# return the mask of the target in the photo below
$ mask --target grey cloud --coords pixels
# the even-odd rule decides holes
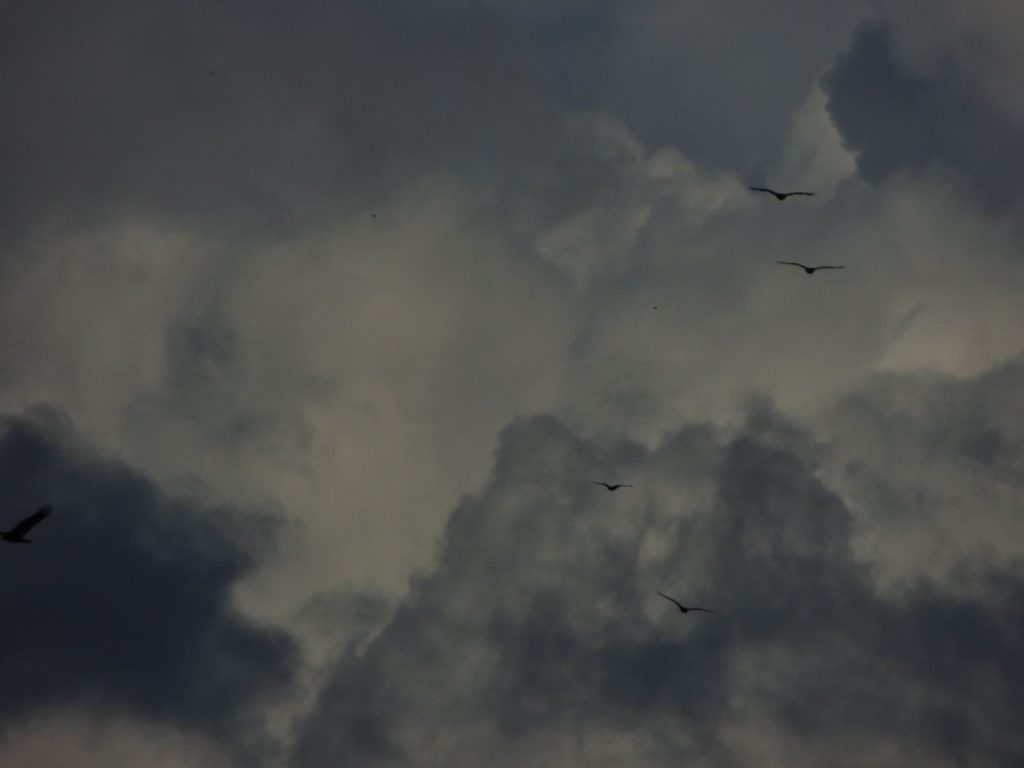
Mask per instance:
[[[393,608],[390,601],[380,594],[348,590],[342,590],[326,593],[320,593],[309,599],[300,612],[300,616],[315,625],[320,633],[335,635],[340,631],[354,632],[360,634],[368,633],[385,623]]]
[[[0,723],[8,727],[23,717],[62,707],[134,716],[197,731],[238,746],[261,742],[259,707],[288,689],[297,660],[295,644],[285,633],[249,622],[232,607],[233,585],[256,565],[274,530],[271,520],[168,496],[143,476],[115,462],[100,460],[69,440],[64,422],[52,412],[40,411],[33,419],[8,418],[0,442],[0,463],[5,479],[2,508],[9,523],[46,501],[56,512],[36,530],[32,546],[5,546],[0,559],[0,601],[4,606],[5,625],[0,640]]]
[[[306,602],[296,614],[296,626],[309,630],[306,637],[306,659],[310,666],[315,666],[319,663],[331,669],[338,657],[359,651],[365,648],[388,622],[394,613],[395,601],[381,594],[366,590],[338,589],[316,594]],[[320,669],[321,678],[324,670]]]
[[[848,147],[857,153],[858,168],[868,182],[879,183],[898,171],[920,172],[935,168],[952,171],[961,190],[969,197],[976,197],[989,209],[1004,210],[1020,198],[1020,178],[1024,175],[1024,126],[1001,106],[991,101],[950,51],[931,72],[909,72],[894,49],[893,34],[887,24],[874,24],[861,27],[849,52],[840,58],[822,82],[829,95],[828,108]]]
[[[864,522],[858,534],[863,548],[872,553],[888,576],[947,569],[956,558],[971,557],[1005,560],[1024,550],[1024,531],[1019,530],[1019,500],[1024,483],[1024,433],[1019,420],[1020,393],[1024,383],[1024,365],[1018,357],[977,377],[963,378],[930,374],[874,376],[861,390],[830,407],[825,430],[835,457],[828,474]]]
[[[5,121],[5,207],[14,224],[50,220],[75,222],[83,217],[130,212],[234,229],[238,222],[291,227],[379,199],[396,183],[445,168],[501,181],[502,174],[539,174],[545,162],[555,163],[559,149],[549,145],[559,118],[541,71],[528,54],[531,43],[515,13],[473,5],[411,7],[396,3],[314,3],[286,10],[276,4],[208,6],[152,2],[140,7],[94,6],[87,15],[75,8],[21,9],[4,36],[6,108],[18,121]]]
[[[734,397],[759,387],[806,415],[885,365],[984,366],[1016,345],[1014,285],[999,263],[1009,248],[984,217],[946,207],[928,176],[876,193],[856,178],[799,206],[749,199],[739,177],[768,175],[813,82],[846,42],[862,3],[832,3],[520,2],[177,4],[154,0],[130,7],[19,6],[0,32],[1,126],[0,229],[30,236],[4,259],[4,401],[13,405],[42,393],[72,410],[98,442],[162,479],[197,475],[219,499],[279,498],[310,532],[302,556],[246,585],[267,615],[288,615],[312,593],[346,580],[394,587],[425,562],[449,502],[481,475],[494,431],[515,413],[568,409],[596,430],[655,436],[682,414],[731,418]],[[558,419],[526,420],[507,432],[491,485],[456,509],[437,572],[419,579],[393,620],[385,603],[350,593],[313,600],[293,627],[318,651],[332,634],[344,656],[299,739],[298,765],[407,763],[666,764],[704,755],[711,765],[744,764],[765,743],[799,764],[802,744],[829,764],[891,762],[898,729],[968,755],[997,755],[1019,706],[978,692],[985,652],[1013,680],[1014,577],[1005,565],[1019,521],[1010,505],[1021,466],[1012,405],[957,425],[975,384],[950,401],[931,383],[901,384],[844,405],[824,434],[807,435],[766,408],[733,433],[702,424],[670,434],[656,450],[618,438],[587,439]],[[900,99],[907,83],[924,83],[929,118],[957,106],[987,105],[978,120],[1002,114],[952,70],[907,69],[897,55],[881,64]],[[889,147],[880,128],[863,139],[881,174],[945,163],[968,180],[975,157],[959,146]],[[191,688],[161,709],[135,680],[118,682],[109,701],[181,724]],[[847,263],[841,279],[808,283],[771,265],[776,256]],[[958,585],[945,569],[998,538],[996,574]],[[680,621],[654,587],[724,610],[711,621]],[[216,605],[256,561],[217,554]],[[215,697],[236,713],[265,686],[258,673]],[[52,704],[92,695],[100,680],[82,671],[50,698]],[[909,587],[888,572],[908,560],[935,583]],[[601,495],[589,479],[634,481],[637,490]],[[49,224],[94,225],[81,240],[46,231]],[[904,398],[936,397],[933,411],[908,416]],[[946,657],[933,631],[957,631],[966,625]],[[198,507],[157,495],[152,509]],[[891,330],[897,316],[911,317],[909,336]],[[210,638],[228,615],[194,630]],[[925,118],[902,104],[905,126]],[[958,250],[986,254],[964,266]],[[223,656],[245,655],[222,637]],[[63,536],[55,518],[40,535]]]
[[[127,214],[168,218],[218,232],[291,231],[392,199],[402,185],[425,174],[453,173],[490,194],[499,193],[512,221],[538,216],[549,221],[585,203],[592,189],[610,183],[602,164],[580,151],[564,122],[572,112],[606,111],[618,116],[649,145],[672,144],[710,166],[762,175],[780,149],[793,111],[804,101],[820,68],[835,54],[862,4],[850,1],[825,11],[807,0],[768,10],[752,2],[741,15],[733,9],[658,3],[486,3],[316,2],[286,9],[276,3],[174,4],[153,0],[132,7],[100,2],[85,12],[70,3],[18,7],[0,37],[5,119],[0,135],[6,171],[0,192],[8,232],[29,232],[43,223],[70,225]]]
[[[676,146],[705,166],[727,169],[760,181],[774,168],[788,132],[794,111],[805,101],[816,77],[840,48],[865,7],[858,1],[824,4],[804,0],[767,5],[746,1],[730,4],[660,2],[620,4],[601,41],[610,53],[594,58],[601,75],[590,79],[597,103],[617,115],[650,146]]]
[[[652,450],[627,442],[596,442],[548,416],[519,421],[505,431],[491,480],[480,495],[463,501],[449,521],[437,570],[412,584],[411,595],[373,643],[342,661],[300,733],[293,763],[304,768],[333,764],[343,756],[355,766],[611,764],[625,759],[666,766],[696,760],[719,767],[752,764],[764,753],[832,758],[843,744],[839,765],[870,765],[881,751],[897,749],[918,763],[996,765],[1024,748],[1014,723],[1024,715],[1014,687],[1024,672],[1020,638],[1024,625],[1024,586],[1015,570],[996,565],[970,569],[957,589],[922,579],[886,596],[853,551],[854,517],[840,495],[821,480],[820,443],[761,403],[736,434],[705,427],[679,431]],[[595,494],[588,480],[612,468],[638,485],[631,493]],[[722,613],[682,616],[653,593],[664,589]]]
[[[164,376],[159,396],[136,405],[140,416],[153,418],[172,414],[188,425],[215,439],[231,452],[262,445],[272,449],[276,441],[302,448],[307,447],[309,426],[285,407],[274,409],[248,402],[252,398],[245,383],[252,366],[247,347],[236,331],[220,318],[207,316],[194,321],[178,322],[165,332]],[[305,381],[293,382],[294,389],[315,400],[316,387]]]

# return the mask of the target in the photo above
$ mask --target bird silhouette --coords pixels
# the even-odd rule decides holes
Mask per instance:
[[[749,187],[750,190],[754,191],[765,192],[773,195],[777,200],[782,201],[791,196],[814,196],[814,192],[799,191],[787,192],[778,192],[769,188]]]
[[[51,513],[52,509],[49,505],[45,505],[36,512],[23,520],[10,530],[5,532],[0,532],[0,539],[12,543],[32,543],[29,539],[23,538],[29,531],[43,520]]]
[[[593,484],[598,485],[605,487],[609,491],[614,491],[620,488],[625,487],[634,487],[629,484],[611,484],[597,481],[593,481]]]
[[[778,264],[797,266],[803,269],[808,274],[812,274],[817,270],[840,269],[844,269],[844,266],[821,265],[817,266],[808,266],[797,262],[785,261],[777,261]]]
[[[685,606],[683,605],[673,598],[659,591],[655,591],[659,595],[675,604],[683,614],[693,611],[696,611],[713,613],[717,613],[717,611],[699,607]]]

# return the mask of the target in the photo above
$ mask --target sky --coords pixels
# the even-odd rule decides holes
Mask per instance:
[[[0,27],[0,528],[7,529],[46,503],[55,509],[24,545],[0,544],[0,763],[6,767],[511,768],[913,766],[1004,768],[1024,761],[1024,95],[1024,7],[1016,0],[726,0],[455,0],[140,2],[8,2]],[[779,202],[749,186],[815,191]],[[718,613],[681,613],[656,591]],[[845,267],[808,275],[777,260]],[[595,480],[632,485],[608,493]]]

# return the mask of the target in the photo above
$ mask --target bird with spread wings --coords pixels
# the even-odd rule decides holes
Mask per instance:
[[[785,192],[779,192],[769,188],[753,187],[749,187],[750,190],[755,191],[768,193],[774,196],[777,200],[782,201],[791,196],[814,196],[814,192],[799,191]]]
[[[685,606],[673,598],[659,591],[655,591],[659,595],[675,604],[683,614],[693,611],[716,613],[718,611],[699,607],[689,606]]]
[[[844,269],[844,266],[823,265],[813,266],[808,266],[801,263],[789,261],[777,261],[778,264],[796,266],[801,268],[808,274],[812,274],[817,270],[840,269]]]
[[[609,491],[614,491],[620,488],[625,487],[633,487],[632,485],[619,483],[617,484],[611,484],[603,482],[597,481],[592,481],[593,484],[605,487]]]
[[[32,543],[29,539],[24,538],[27,533],[34,527],[44,520],[53,510],[49,505],[45,505],[36,512],[23,520],[10,530],[5,532],[0,532],[0,539],[12,543]]]

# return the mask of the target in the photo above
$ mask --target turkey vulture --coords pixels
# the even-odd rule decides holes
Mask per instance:
[[[828,265],[812,266],[808,266],[800,263],[788,261],[777,261],[778,264],[797,266],[801,268],[808,274],[813,274],[816,270],[829,269],[844,269],[844,266],[834,266]]]
[[[51,513],[52,509],[49,505],[45,505],[36,512],[23,520],[11,530],[4,532],[0,532],[0,539],[12,543],[32,543],[29,539],[23,538],[29,531],[43,520]]]
[[[673,598],[659,591],[656,591],[659,595],[675,604],[683,614],[692,611],[696,611],[716,613],[716,611],[709,609],[697,607],[688,607],[683,605]]]
[[[769,193],[776,197],[777,200],[784,201],[787,197],[800,195],[805,196],[814,196],[814,192],[797,191],[789,192],[778,192],[769,188],[749,187],[749,190]]]
[[[609,491],[614,491],[622,487],[634,487],[629,484],[611,484],[597,481],[593,481],[593,484],[599,485],[605,487]]]

